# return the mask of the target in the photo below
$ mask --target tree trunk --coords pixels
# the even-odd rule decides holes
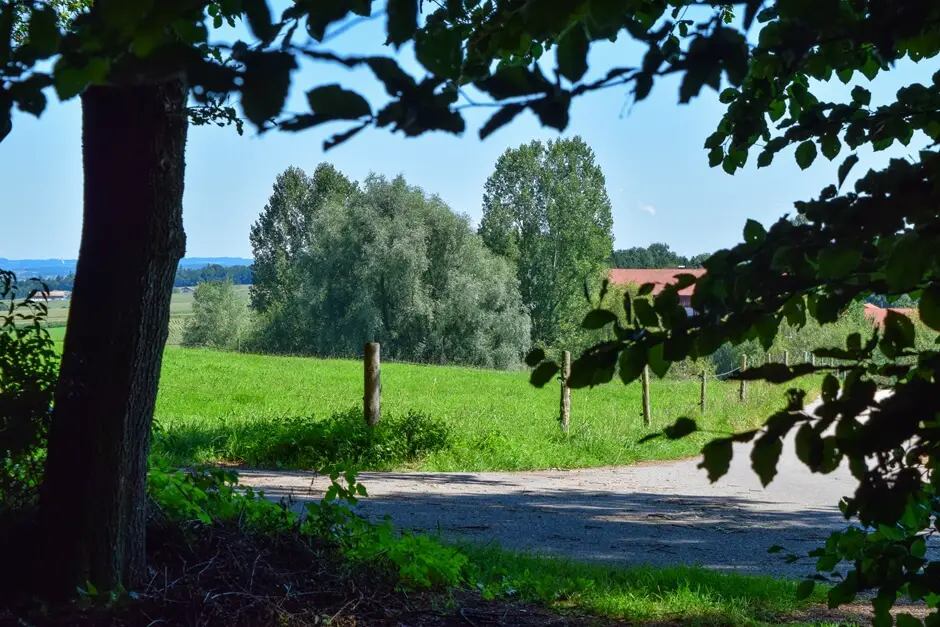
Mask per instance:
[[[41,573],[43,590],[53,597],[75,592],[75,586],[91,581],[100,592],[138,585],[145,574],[146,477],[151,428],[163,351],[167,337],[170,301],[176,270],[185,248],[182,208],[186,130],[186,89],[180,80],[153,85],[90,88],[83,96],[84,217],[80,251],[51,426],[41,506],[47,571]]]

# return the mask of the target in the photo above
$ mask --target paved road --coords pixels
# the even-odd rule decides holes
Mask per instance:
[[[841,497],[852,493],[857,483],[845,466],[828,475],[813,475],[796,459],[792,438],[785,443],[777,478],[764,490],[751,469],[747,444],[736,448],[729,474],[713,485],[694,460],[588,470],[505,473],[362,473],[359,478],[371,493],[357,509],[374,520],[388,513],[401,528],[429,531],[482,543],[498,541],[503,547],[609,563],[669,565],[688,564],[729,571],[797,576],[814,571],[814,561],[806,558],[788,566],[779,555],[768,555],[767,548],[777,543],[801,555],[822,543],[831,531],[847,526],[836,506]],[[263,489],[268,496],[277,498],[291,494],[299,501],[321,498],[329,479],[305,472],[243,471],[242,483]]]

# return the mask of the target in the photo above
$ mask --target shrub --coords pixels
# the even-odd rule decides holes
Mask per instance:
[[[386,415],[376,427],[370,427],[364,423],[361,408],[351,408],[321,420],[299,416],[219,422],[214,425],[177,425],[154,441],[154,451],[158,454],[181,454],[190,458],[198,451],[208,452],[206,459],[221,459],[261,467],[321,468],[335,464],[343,464],[359,468],[388,469],[418,462],[432,453],[448,448],[453,440],[452,430],[446,423],[421,412],[411,411],[404,415]]]
[[[40,485],[57,371],[57,361],[53,342],[43,325],[47,311],[45,304],[36,299],[35,289],[23,294],[14,274],[0,270],[0,303],[4,304],[0,312],[0,508],[18,508],[34,502]]]

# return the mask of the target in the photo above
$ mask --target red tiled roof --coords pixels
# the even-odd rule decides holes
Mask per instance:
[[[881,327],[884,323],[888,312],[892,311],[910,318],[915,318],[918,314],[916,309],[908,308],[882,308],[867,302],[864,307],[866,317],[873,321],[875,325]]]
[[[698,278],[705,274],[705,270],[700,268],[639,269],[611,269],[609,275],[610,282],[615,285],[634,284],[638,286],[648,283],[654,283],[653,295],[659,294],[666,285],[677,282],[676,276],[683,274],[691,274]],[[683,296],[691,296],[694,290],[694,285],[681,289],[678,293]]]

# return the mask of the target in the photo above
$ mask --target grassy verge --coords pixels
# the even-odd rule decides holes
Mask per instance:
[[[616,385],[572,392],[572,431],[562,436],[557,423],[558,385],[553,383],[540,390],[530,386],[526,372],[509,373],[465,368],[394,364],[383,364],[383,419],[388,425],[372,435],[361,426],[362,365],[358,361],[263,356],[168,348],[165,355],[156,415],[165,433],[153,450],[176,465],[228,462],[268,467],[315,468],[325,462],[354,462],[362,469],[417,469],[431,471],[471,471],[593,467],[695,456],[714,433],[751,429],[782,406],[785,387],[750,383],[746,404],[738,400],[738,383],[713,381],[708,385],[707,414],[699,423],[710,434],[697,434],[679,441],[659,440],[638,446],[637,440],[683,416],[699,417],[699,381],[656,380],[652,385],[652,427],[642,426],[640,385]],[[415,446],[415,439],[430,445]]]
[[[730,625],[778,624],[791,621],[794,614],[825,600],[825,590],[817,589],[809,600],[797,601],[795,595],[798,582],[780,578],[723,573],[692,567],[652,568],[616,568],[504,551],[499,549],[462,546],[461,551],[469,557],[469,569],[475,570],[481,592],[486,598],[515,598],[524,602],[539,602],[554,610],[568,609],[613,618],[622,618],[639,623],[674,621],[685,624]]]

